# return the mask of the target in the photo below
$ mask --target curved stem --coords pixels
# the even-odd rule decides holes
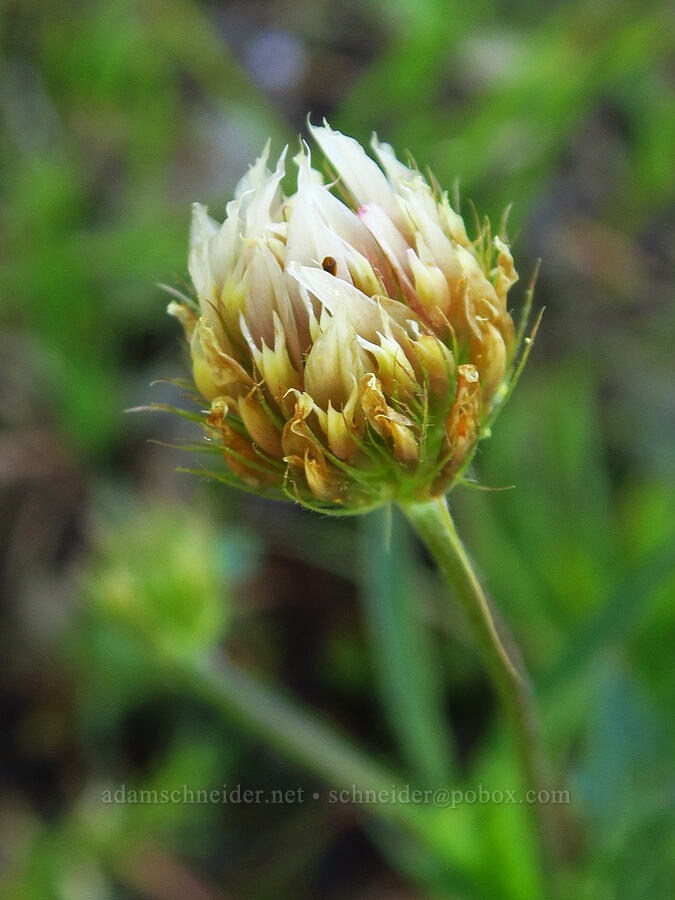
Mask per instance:
[[[471,625],[481,656],[503,704],[513,735],[526,788],[540,797],[542,792],[549,789],[532,689],[514,641],[500,623],[498,628],[483,590],[452,520],[445,498],[441,497],[431,502],[402,505],[402,509],[437,563],[446,580],[454,589]],[[535,825],[539,838],[544,868],[549,871],[557,855],[557,826],[552,815],[552,808],[537,801],[530,806],[536,816]]]

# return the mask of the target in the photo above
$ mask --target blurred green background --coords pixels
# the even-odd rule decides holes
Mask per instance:
[[[0,869],[8,896],[19,898],[238,898],[539,898],[531,837],[519,806],[466,806],[439,812],[433,840],[415,841],[360,806],[315,803],[104,805],[101,792],[120,786],[323,790],[327,785],[241,728],[171,669],[216,647],[247,670],[275,683],[407,777],[464,788],[512,786],[514,761],[495,700],[460,620],[442,601],[434,570],[396,516],[335,522],[174,472],[190,458],[156,443],[193,438],[191,423],[162,415],[126,415],[124,408],[176,400],[176,389],[152,379],[187,375],[186,353],[157,282],[184,282],[190,201],[208,202],[216,216],[269,134],[277,152],[302,129],[307,112],[365,141],[373,129],[449,187],[459,178],[462,197],[497,219],[511,201],[510,232],[522,285],[543,258],[535,303],[547,307],[531,360],[509,406],[480,450],[472,473],[480,484],[508,491],[455,490],[450,505],[486,583],[521,645],[534,680],[557,787],[569,789],[567,857],[560,896],[599,899],[672,897],[675,852],[672,813],[674,590],[672,287],[675,106],[670,88],[673,17],[666,4],[591,0],[537,4],[528,0],[393,0],[198,2],[194,0],[5,0],[0,15],[3,52],[0,71],[0,575],[2,579]]]

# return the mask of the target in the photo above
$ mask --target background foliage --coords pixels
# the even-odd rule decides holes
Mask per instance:
[[[219,216],[234,185],[270,133],[277,151],[302,128],[306,111],[365,141],[371,130],[403,149],[497,220],[511,200],[510,230],[523,282],[543,257],[536,299],[547,311],[525,377],[474,465],[477,482],[508,491],[455,490],[450,503],[487,584],[517,636],[535,680],[557,783],[572,795],[563,897],[666,898],[674,856],[668,766],[673,737],[673,494],[672,263],[674,105],[667,78],[674,23],[665,4],[576,0],[540,5],[523,0],[392,0],[261,2],[7,0],[1,9],[0,274],[0,547],[6,602],[2,610],[2,781],[0,855],[10,896],[28,898],[515,897],[538,897],[531,837],[519,807],[462,807],[439,814],[434,840],[414,844],[361,808],[323,803],[278,805],[102,805],[106,786],[317,788],[316,779],[246,734],[157,660],[188,660],[218,645],[243,666],[276,681],[400,770],[426,783],[507,788],[516,776],[498,711],[457,616],[445,614],[433,571],[400,522],[382,515],[335,524],[174,473],[185,457],[151,442],[192,434],[178,419],[123,414],[129,406],[176,398],[173,389],[148,382],[188,371],[180,342],[156,282],[182,283],[190,201],[200,199]]]

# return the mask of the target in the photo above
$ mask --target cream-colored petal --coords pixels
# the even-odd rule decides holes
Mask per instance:
[[[344,255],[341,245],[345,242],[353,247],[375,265],[382,265],[384,260],[372,236],[359,217],[326,188],[316,183],[300,170],[298,191],[293,199],[289,226],[288,249],[287,258],[306,264],[320,265],[325,256],[339,257]],[[338,271],[339,277],[349,277],[348,272]]]
[[[359,208],[359,216],[374,237],[392,269],[398,282],[401,292],[408,302],[414,305],[417,301],[408,266],[407,250],[409,245],[394,223],[381,208],[374,204],[368,204]]]
[[[419,207],[415,208],[408,206],[415,229],[419,236],[417,241],[418,253],[423,258],[425,250],[430,255],[431,259],[443,272],[450,284],[456,284],[463,274],[463,269],[458,255],[458,251],[439,225]]]
[[[195,312],[183,303],[179,303],[175,301],[171,301],[167,307],[167,313],[180,321],[184,331],[186,338],[189,342],[198,323],[198,319]]]
[[[246,272],[247,282],[245,312],[245,318],[250,334],[259,349],[263,340],[270,346],[274,343],[274,338],[273,314],[276,304],[275,292],[269,274],[269,270],[263,248],[256,246]]]
[[[415,289],[418,297],[427,312],[431,313],[433,322],[433,314],[438,308],[446,317],[450,308],[450,291],[447,279],[443,271],[433,262],[422,262],[414,250],[408,249],[409,264],[413,274]]]
[[[358,342],[360,346],[375,358],[377,365],[377,373],[384,387],[385,392],[390,396],[396,396],[403,399],[408,398],[419,390],[414,370],[403,349],[396,341],[380,333],[378,335],[379,343],[370,342],[359,336]]]
[[[371,203],[362,205],[358,212],[359,219],[363,222],[375,239],[387,258],[391,265],[406,272],[407,261],[406,254],[408,245],[395,223],[379,205]]]
[[[347,280],[351,279],[345,258],[344,245],[336,229],[327,224],[324,207],[332,201],[344,209],[347,215],[352,215],[342,204],[322,187],[311,185],[300,188],[294,198],[288,225],[286,264],[293,262],[317,267],[321,267],[325,258],[335,259],[337,277]]]
[[[311,166],[311,150],[306,142],[302,139],[300,151],[293,157],[293,161],[298,169],[298,189],[305,187],[310,184],[324,185],[324,178],[322,173]]]
[[[398,160],[393,149],[390,144],[378,140],[377,136],[374,132],[371,139],[371,145],[381,165],[390,181],[395,187],[400,182],[411,181],[416,173]]]
[[[375,162],[366,154],[363,148],[356,140],[330,128],[325,121],[323,127],[309,126],[313,136],[358,206],[375,202],[391,216],[398,220],[400,216],[391,187],[385,175]]]
[[[219,227],[219,223],[208,215],[208,207],[203,204],[196,202],[192,204],[192,213],[190,229],[190,247],[194,247],[198,245],[206,244],[212,235],[216,233]]]
[[[321,269],[304,266],[294,262],[288,265],[289,274],[308,290],[333,316],[341,306],[348,312],[349,318],[357,333],[369,339],[373,339],[382,327],[382,313],[377,303],[365,295],[350,283],[334,277]]]
[[[256,391],[239,397],[238,410],[245,427],[253,440],[257,444],[268,454],[275,457],[282,457],[281,435],[279,430],[270,418]]]
[[[235,206],[234,215],[229,214],[223,223],[208,241],[209,260],[212,274],[217,286],[221,286],[236,264],[236,257],[241,247],[238,231],[238,211]]]
[[[190,235],[190,250],[188,258],[188,269],[192,282],[199,297],[213,298],[215,291],[215,281],[212,271],[209,250],[209,240],[218,228],[218,223],[207,215],[207,207],[201,204],[194,203],[192,207],[192,219]]]
[[[349,461],[357,451],[357,444],[353,436],[359,436],[363,428],[357,428],[353,420],[349,407],[358,400],[358,386],[355,382],[351,398],[342,410],[335,409],[329,401],[326,417],[325,431],[329,448],[336,456],[344,461]]]
[[[293,366],[287,350],[285,334],[278,315],[275,311],[273,315],[274,337],[274,344],[273,349],[263,342],[260,358],[260,369],[265,383],[270,393],[277,403],[283,409],[285,396],[290,390],[302,390],[302,376]]]
[[[211,328],[201,320],[193,332],[191,340],[191,351],[194,381],[201,394],[210,400],[223,395],[234,396],[251,386],[251,379],[247,372],[223,348]]]
[[[434,335],[423,335],[413,343],[415,355],[422,369],[422,383],[427,382],[431,393],[434,398],[446,399],[451,377],[455,370],[455,362],[452,353],[442,341]]]
[[[247,172],[240,180],[237,184],[234,193],[235,200],[240,198],[243,194],[260,187],[268,171],[267,166],[271,144],[271,139],[268,138],[262,153],[250,167]]]
[[[486,402],[492,397],[505,375],[507,354],[504,338],[495,326],[489,322],[482,322],[481,334],[481,341],[476,343],[477,350],[472,353],[473,360],[480,374],[482,394]]]
[[[271,221],[278,221],[281,217],[281,212],[284,200],[280,190],[280,185],[285,173],[285,158],[288,148],[284,148],[274,172],[270,172],[265,169],[261,171],[257,168],[258,164],[249,172],[249,181],[250,187],[237,196],[241,200],[240,212],[243,234],[248,237],[253,237],[261,234]],[[255,177],[251,176],[255,169]]]
[[[454,240],[461,245],[467,247],[471,246],[467,235],[464,221],[461,215],[454,210],[450,204],[447,193],[448,192],[444,192],[439,203],[439,213],[442,225],[447,234]]]
[[[344,307],[339,306],[314,344],[306,360],[304,374],[305,390],[322,409],[327,410],[329,403],[339,410],[348,400],[353,390],[355,382],[359,381],[363,373],[363,364],[355,330]]]
[[[306,334],[305,308],[300,304],[294,305],[289,295],[287,279],[276,257],[265,244],[259,244],[256,250],[258,261],[261,267],[260,271],[265,273],[268,283],[269,291],[266,295],[266,302],[272,305],[267,308],[267,315],[271,316],[273,310],[277,312],[282,325],[289,354],[295,367],[299,369],[301,362],[301,344],[298,325],[302,323],[302,329]],[[301,323],[297,322],[299,317],[303,318]]]
[[[508,246],[497,236],[493,240],[494,244],[498,251],[497,266],[495,289],[504,309],[506,309],[506,296],[512,285],[518,281],[519,276],[515,269],[512,255]]]
[[[495,289],[486,276],[474,255],[463,247],[457,246],[457,253],[462,269],[462,276],[466,283],[468,288],[475,298],[484,300],[491,304],[496,311],[499,307],[499,301]]]

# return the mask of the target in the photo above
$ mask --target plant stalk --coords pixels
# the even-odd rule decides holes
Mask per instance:
[[[166,661],[171,679],[180,681],[193,692],[221,710],[250,734],[262,740],[286,758],[293,761],[325,782],[332,788],[356,794],[357,798],[380,793],[389,796],[393,789],[402,787],[406,782],[400,775],[372,758],[369,753],[333,727],[306,711],[289,697],[283,695],[223,656],[215,654],[196,658]],[[422,805],[402,802],[374,802],[364,801],[369,812],[402,828],[433,848],[436,843],[436,822]]]
[[[486,596],[456,529],[445,499],[441,497],[430,502],[402,505],[403,511],[438,565],[445,579],[454,590],[466,614],[483,661],[504,707],[514,740],[526,790],[536,792],[537,799],[550,789],[531,684],[522,664],[522,659],[513,639],[501,624],[497,627]],[[558,857],[558,829],[551,805],[537,801],[530,804],[534,815],[544,871],[549,874]]]

